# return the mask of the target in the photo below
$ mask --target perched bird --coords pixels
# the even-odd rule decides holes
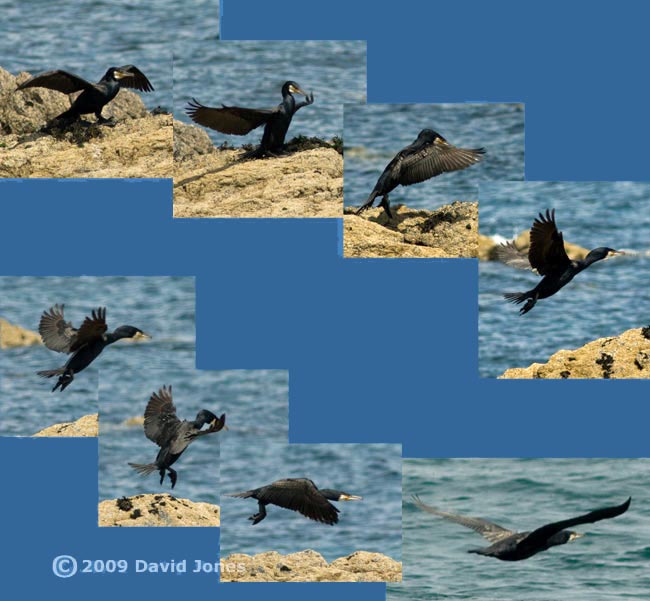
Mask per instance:
[[[126,65],[121,67],[110,67],[98,83],[91,83],[76,75],[62,70],[48,71],[35,76],[18,86],[17,90],[22,90],[34,87],[41,87],[51,89],[66,94],[81,92],[68,110],[56,117],[53,121],[59,121],[66,125],[72,122],[85,114],[94,113],[99,123],[105,123],[110,120],[102,117],[102,110],[104,106],[114,99],[121,87],[133,88],[143,92],[154,91],[153,87],[145,75],[136,67],[132,65]]]
[[[562,233],[558,231],[555,220],[555,210],[547,210],[545,215],[541,213],[535,220],[530,231],[530,245],[527,254],[518,250],[512,241],[497,247],[497,256],[499,260],[513,267],[531,270],[544,277],[535,288],[523,293],[504,293],[504,299],[516,304],[526,303],[520,310],[521,315],[530,311],[538,300],[552,296],[568,283],[579,273],[594,263],[614,255],[626,253],[606,247],[599,247],[590,251],[584,259],[571,260],[566,253]]]
[[[100,308],[93,310],[90,317],[86,317],[78,329],[74,328],[70,322],[66,322],[64,316],[64,306],[58,304],[43,312],[39,324],[39,333],[45,346],[51,350],[72,355],[62,368],[36,372],[39,376],[47,378],[59,376],[52,392],[56,391],[59,386],[62,392],[73,380],[75,375],[90,365],[101,353],[105,347],[121,339],[147,339],[151,337],[138,328],[127,325],[120,326],[111,333],[107,333],[106,316],[106,308]]]
[[[152,394],[144,413],[144,430],[146,437],[159,446],[160,448],[154,463],[146,464],[129,463],[129,465],[142,475],[149,475],[155,471],[159,472],[161,486],[167,471],[173,489],[177,480],[177,472],[171,467],[194,440],[205,435],[215,433],[225,428],[225,413],[218,417],[213,413],[204,409],[198,412],[194,421],[184,420],[180,421],[176,414],[176,408],[172,399],[172,387],[163,386],[158,392]],[[201,430],[208,423],[209,428]]]
[[[481,161],[485,152],[484,148],[470,149],[463,149],[454,146],[438,133],[430,129],[423,129],[413,143],[398,152],[382,173],[366,202],[356,212],[357,216],[372,206],[376,197],[381,195],[382,199],[379,204],[386,212],[389,218],[393,218],[389,203],[389,193],[399,185],[406,186],[425,181],[443,173],[465,169]]]
[[[487,547],[476,549],[471,549],[467,552],[492,557],[506,561],[517,561],[527,559],[540,552],[547,550],[552,547],[570,542],[585,535],[566,529],[582,524],[591,523],[616,517],[626,512],[630,505],[631,497],[621,505],[599,509],[580,516],[548,524],[529,532],[518,532],[509,530],[484,519],[464,516],[441,511],[422,502],[418,497],[414,496],[413,501],[417,507],[424,511],[462,525],[475,531],[480,534],[492,544]]]
[[[330,525],[337,523],[339,510],[328,501],[350,501],[361,500],[362,497],[332,489],[318,489],[312,480],[304,478],[289,478],[287,479],[279,480],[263,487],[238,493],[227,494],[226,496],[241,498],[253,498],[258,500],[259,512],[249,517],[253,525],[257,524],[266,517],[266,505],[271,504],[298,512],[312,520]]]
[[[282,87],[282,101],[275,109],[254,109],[222,105],[221,108],[206,107],[193,98],[186,108],[186,112],[193,121],[201,125],[226,134],[244,135],[264,124],[264,131],[260,146],[256,153],[258,155],[281,150],[284,144],[286,134],[295,113],[304,106],[312,104],[314,100],[313,93],[306,93],[295,81],[287,81]],[[305,101],[297,102],[292,94],[300,94],[305,97]]]

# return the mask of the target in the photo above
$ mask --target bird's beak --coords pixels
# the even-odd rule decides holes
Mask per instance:
[[[131,339],[136,340],[149,340],[153,337],[143,332],[137,332],[133,338]]]
[[[218,419],[213,419],[209,424],[210,429],[213,429],[217,427],[218,425]],[[223,430],[229,430],[228,426],[224,424],[220,429]]]
[[[609,256],[621,255],[625,255],[626,253],[623,251],[613,250],[615,251],[610,251]]]
[[[117,80],[132,76],[130,75],[132,74],[126,71],[115,70],[114,72],[114,76]]]
[[[354,495],[342,494],[339,499],[341,501],[351,501],[362,500],[363,498],[364,497]]]
[[[575,532],[572,532],[570,536],[569,542],[571,542],[576,539],[584,537],[584,534]]]
[[[295,87],[293,84],[289,86],[289,89],[290,93],[295,94],[300,94],[306,97],[308,95],[307,94],[303,89],[296,85]]]

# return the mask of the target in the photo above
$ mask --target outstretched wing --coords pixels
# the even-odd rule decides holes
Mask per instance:
[[[64,316],[64,304],[60,305],[56,304],[48,310],[43,312],[39,324],[38,331],[46,347],[56,352],[67,353],[71,353],[71,347],[75,340],[77,335],[77,331],[70,322],[66,322]]]
[[[154,90],[153,86],[145,75],[138,68],[133,65],[125,65],[121,67],[118,67],[118,71],[129,73],[131,76],[119,78],[119,85],[145,92],[149,92]]]
[[[565,250],[562,233],[558,231],[555,221],[555,210],[546,210],[545,215],[541,213],[535,220],[530,231],[530,245],[528,253],[530,264],[542,276],[564,270],[569,266],[570,260]]]
[[[519,269],[536,271],[531,266],[527,253],[518,249],[512,241],[508,241],[508,242],[498,245],[495,251],[497,259],[502,262],[512,267]]]
[[[144,415],[144,430],[146,437],[159,446],[162,446],[171,440],[172,434],[176,432],[180,424],[172,398],[172,387],[163,386],[158,392],[152,394],[145,410]]]
[[[106,315],[106,307],[101,307],[92,311],[90,318],[87,316],[77,332],[76,337],[70,347],[70,352],[74,352],[86,344],[102,337],[107,332],[107,327],[105,319]]]
[[[78,91],[92,89],[95,85],[76,75],[62,70],[54,70],[39,74],[31,78],[19,85],[17,89],[20,90],[32,87],[41,87],[51,89],[66,94],[70,94]]]
[[[331,525],[337,523],[339,510],[322,495],[312,481],[307,479],[288,479],[275,482],[258,490],[257,499],[262,502],[274,504],[284,508],[299,512],[306,517],[315,521]]]
[[[511,536],[516,533],[481,518],[469,517],[445,512],[437,509],[422,502],[417,495],[412,497],[415,505],[419,508],[424,511],[443,518],[471,529],[480,534],[491,543],[495,543]]]
[[[218,131],[225,134],[244,135],[267,122],[276,111],[265,109],[254,109],[224,106],[220,108],[207,107],[199,103],[195,98],[186,106],[186,112],[193,121],[201,125]]]
[[[418,151],[403,158],[399,183],[403,186],[421,182],[443,173],[464,169],[481,161],[485,152],[484,148],[472,149],[463,149],[454,146],[441,137],[436,137],[432,143],[428,144]]]
[[[626,512],[631,504],[631,496],[625,502],[620,505],[603,508],[595,510],[583,515],[545,525],[529,533],[520,543],[520,547],[529,545],[534,546],[538,546],[539,541],[544,541],[555,534],[563,530],[582,524],[589,523],[593,523],[601,520],[613,518]]]

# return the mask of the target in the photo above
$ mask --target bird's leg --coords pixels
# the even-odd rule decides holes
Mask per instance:
[[[160,477],[160,485],[164,484],[163,483],[166,472],[165,473],[165,468],[161,468],[159,471]]]
[[[248,519],[252,521],[252,525],[256,524],[263,520],[267,515],[265,507],[265,504],[258,500],[258,509],[259,509],[258,513],[251,516]]]
[[[71,371],[65,371],[59,378],[52,390],[53,393],[60,386],[61,393],[74,379],[74,373]]]
[[[177,479],[177,472],[171,468],[167,468],[169,473],[169,477],[171,482],[171,488],[173,489],[175,486]]]
[[[530,311],[535,305],[538,299],[538,295],[534,294],[533,296],[528,299],[526,303],[520,310],[520,315],[523,315]]]
[[[393,219],[393,215],[390,209],[389,200],[389,196],[390,195],[386,194],[382,197],[382,200],[378,206],[383,207],[387,214],[389,219]]]
[[[109,125],[113,125],[115,124],[113,118],[107,118],[103,117],[101,113],[101,109],[97,111],[96,110],[95,115],[99,124]]]

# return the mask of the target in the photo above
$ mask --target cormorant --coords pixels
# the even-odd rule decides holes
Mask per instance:
[[[138,339],[151,337],[135,327],[127,325],[120,326],[111,333],[107,333],[106,316],[106,308],[101,307],[92,311],[91,317],[86,317],[79,329],[74,328],[70,322],[66,322],[64,316],[64,305],[57,305],[42,313],[39,325],[39,333],[46,347],[57,352],[72,354],[63,367],[56,369],[36,372],[39,376],[47,378],[59,376],[58,380],[51,392],[55,392],[60,386],[62,392],[73,380],[75,375],[90,365],[108,345],[125,338]]]
[[[415,495],[412,501],[422,510],[441,517],[469,528],[480,534],[492,544],[487,547],[476,549],[471,549],[467,552],[496,558],[505,561],[516,561],[523,560],[552,547],[570,542],[585,535],[565,529],[578,525],[613,518],[626,512],[631,502],[631,497],[621,505],[599,509],[580,516],[548,524],[529,532],[517,532],[506,529],[498,525],[480,518],[468,517],[445,512],[425,504]]]
[[[149,439],[160,447],[155,462],[150,464],[140,464],[132,463],[128,464],[142,475],[148,475],[158,470],[161,486],[167,470],[171,483],[172,490],[177,482],[177,473],[171,467],[194,440],[202,436],[221,431],[225,426],[225,413],[218,417],[213,413],[204,409],[198,412],[194,421],[184,420],[180,421],[176,415],[176,410],[172,398],[172,387],[163,386],[158,392],[152,394],[144,413],[144,432]],[[204,424],[210,424],[208,429],[202,430]]]
[[[110,120],[101,116],[102,108],[115,97],[121,87],[133,88],[145,92],[154,91],[153,87],[145,75],[136,67],[132,65],[127,65],[120,67],[110,67],[98,83],[91,83],[76,75],[62,70],[48,71],[35,76],[18,86],[18,90],[34,87],[42,87],[69,94],[81,91],[68,110],[56,117],[54,121],[60,120],[66,124],[70,123],[84,114],[94,113],[100,123],[105,123]]]
[[[555,221],[555,210],[546,210],[545,216],[541,212],[535,220],[530,231],[530,244],[527,255],[518,250],[512,241],[497,247],[497,256],[502,262],[517,268],[531,270],[544,277],[535,288],[523,293],[504,293],[504,299],[516,304],[527,302],[520,310],[521,316],[533,308],[538,300],[552,296],[568,283],[579,273],[594,263],[614,255],[626,253],[606,247],[599,247],[590,251],[584,259],[571,260],[566,253],[562,233],[558,231]]]
[[[382,199],[379,205],[384,208],[391,220],[393,216],[389,204],[389,193],[399,185],[407,186],[424,181],[447,172],[462,170],[481,161],[485,152],[484,148],[470,149],[463,149],[454,146],[438,133],[430,129],[423,129],[413,143],[398,152],[382,173],[366,202],[356,211],[357,215],[371,207],[376,197],[381,195]]]
[[[259,512],[249,517],[254,526],[266,517],[266,505],[271,504],[298,512],[312,520],[330,525],[337,523],[339,510],[328,501],[350,501],[361,500],[362,497],[332,489],[318,489],[312,480],[304,478],[290,478],[276,481],[271,484],[255,489],[237,493],[226,494],[226,496],[241,498],[253,498],[258,500]]]
[[[282,101],[275,109],[254,109],[222,105],[221,108],[206,107],[193,98],[186,108],[186,112],[193,121],[201,125],[226,134],[245,135],[254,129],[264,125],[264,131],[260,147],[255,153],[259,155],[279,150],[283,147],[286,134],[294,114],[302,107],[313,103],[313,93],[306,93],[295,81],[287,81],[282,87]],[[292,94],[300,94],[305,97],[305,101],[297,102]]]

